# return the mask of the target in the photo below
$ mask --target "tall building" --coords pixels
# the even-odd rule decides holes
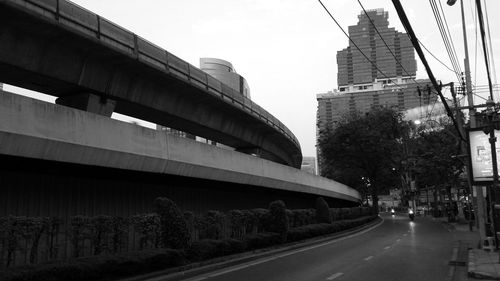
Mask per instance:
[[[238,74],[231,63],[227,61],[221,59],[213,58],[200,58],[200,69],[217,79],[223,83],[237,91],[244,96],[250,99],[250,90],[245,78]]]
[[[349,36],[359,48],[362,53],[349,40],[349,47],[337,52],[338,76],[338,89],[325,93],[317,94],[318,107],[317,112],[317,139],[319,139],[319,134],[328,127],[334,129],[338,121],[347,113],[357,112],[362,114],[368,112],[376,107],[388,107],[395,108],[400,112],[434,103],[437,97],[433,95],[428,95],[425,90],[430,84],[429,80],[415,80],[417,67],[413,47],[407,35],[389,27],[388,13],[382,9],[367,10],[368,17],[363,11],[358,17],[358,24],[349,27]],[[317,153],[318,161],[318,169],[321,175],[321,152],[318,147]],[[419,94],[417,87],[423,89]],[[364,55],[368,56],[369,62]]]
[[[413,47],[407,35],[397,31],[393,28],[389,28],[388,13],[382,9],[367,10],[368,17],[363,11],[358,17],[358,23],[348,28],[349,35],[353,42],[349,41],[349,47],[337,52],[338,78],[339,91],[345,91],[345,86],[352,85],[369,84],[373,82],[377,79],[382,79],[387,78],[376,69],[379,69],[388,77],[415,76],[417,71],[415,56]],[[369,62],[354,45],[353,41],[359,48],[376,66]],[[388,49],[386,44],[390,47],[392,54]],[[380,34],[385,39],[381,40]]]

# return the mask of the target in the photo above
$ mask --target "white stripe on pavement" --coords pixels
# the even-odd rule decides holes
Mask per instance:
[[[314,245],[299,249],[289,252],[277,255],[273,257],[265,258],[252,262],[250,262],[217,271],[200,276],[187,279],[183,279],[186,281],[194,281],[203,280],[208,278],[217,276],[240,270],[249,267],[263,263],[280,258],[292,255],[298,253],[310,250],[316,248],[339,242],[368,232],[381,225],[384,221],[383,219],[381,222],[375,225],[356,233],[351,234],[347,236],[342,237],[326,242],[319,244]]]
[[[392,247],[388,246],[387,246],[383,248],[385,249],[383,250],[386,250]]]
[[[373,258],[373,256],[370,256],[363,259],[366,261],[367,261]]]

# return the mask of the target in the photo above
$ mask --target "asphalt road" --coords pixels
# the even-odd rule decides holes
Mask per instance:
[[[384,222],[376,228],[336,240],[292,251],[207,273],[185,280],[194,281],[206,280],[213,281],[286,281],[329,280],[392,281],[431,280],[441,281],[449,279],[450,268],[448,264],[453,254],[454,237],[440,221],[434,221],[430,218],[417,217],[412,223],[405,214],[400,214],[393,217],[389,215],[383,216]]]

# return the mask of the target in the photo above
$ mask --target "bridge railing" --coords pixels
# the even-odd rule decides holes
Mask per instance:
[[[280,121],[264,109],[235,90],[199,69],[156,45],[124,28],[113,23],[86,9],[66,0],[9,0],[16,3],[39,15],[55,21],[64,26],[100,42],[165,73],[175,76],[181,80],[194,86],[224,101],[249,113],[256,118],[272,127],[293,142],[300,149],[300,144],[292,132]]]

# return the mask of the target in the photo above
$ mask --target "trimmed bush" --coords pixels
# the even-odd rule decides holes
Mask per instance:
[[[280,234],[282,241],[285,242],[287,234],[289,228],[287,216],[286,211],[286,207],[284,202],[280,200],[270,202],[269,209],[269,214],[268,229],[270,232],[274,232]]]
[[[346,230],[355,227],[360,226],[369,222],[376,218],[376,216],[367,216],[369,217],[364,217],[353,220],[349,220],[334,222],[330,224],[325,223],[319,224],[308,225],[291,229],[288,233],[288,241],[297,241],[314,237],[333,233]]]
[[[183,249],[187,247],[190,241],[190,236],[188,228],[182,212],[172,200],[160,197],[160,198],[155,199],[155,212],[159,215],[160,221],[160,243],[163,248]]]
[[[233,239],[216,240],[210,239],[206,239],[202,240],[193,242],[190,246],[186,251],[187,257],[190,261],[200,261],[218,257],[228,255],[239,253],[245,251],[246,245],[244,241]]]
[[[277,233],[272,233],[267,232],[263,233],[259,233],[254,235],[249,235],[245,236],[243,241],[244,241],[247,247],[247,250],[253,250],[273,246],[281,243],[282,239],[281,235]]]
[[[80,257],[83,253],[84,244],[84,240],[89,236],[88,231],[89,222],[89,218],[85,216],[73,216],[70,220],[70,232],[71,242],[73,246],[73,257]]]
[[[182,265],[187,262],[182,252],[177,250],[163,249],[128,253],[111,256],[97,256],[74,259],[62,262],[57,262],[45,263],[33,266],[18,267],[10,270],[0,271],[0,280],[5,281],[23,280],[24,281],[63,281],[70,280],[75,281],[98,280],[106,280],[154,271]]]
[[[111,227],[112,226],[111,222],[112,220],[110,216],[103,215],[99,215],[91,218],[90,219],[89,227],[90,231],[90,236],[92,240],[94,248],[93,254],[97,256],[108,249],[108,236],[112,230]]]
[[[139,246],[141,250],[145,248],[151,247],[158,248],[160,243],[160,219],[158,215],[153,213],[154,214],[144,214],[136,215],[132,217],[132,222],[136,231],[141,235],[139,243]]]
[[[327,202],[322,198],[324,197],[318,197],[316,200],[316,219],[317,223],[328,223],[328,224],[332,223],[332,219]]]
[[[224,239],[224,228],[225,216],[221,211],[209,210],[207,214],[197,220],[197,224],[200,234],[199,233],[200,239]]]
[[[240,239],[245,234],[245,230],[246,220],[248,219],[244,212],[240,210],[233,210],[229,211],[229,219],[231,230],[231,237]]]
[[[261,232],[265,232],[268,225],[269,211],[266,209],[258,208],[256,209],[251,209],[250,212],[251,213],[253,218],[256,223],[254,226],[255,228],[255,232],[259,233]]]

